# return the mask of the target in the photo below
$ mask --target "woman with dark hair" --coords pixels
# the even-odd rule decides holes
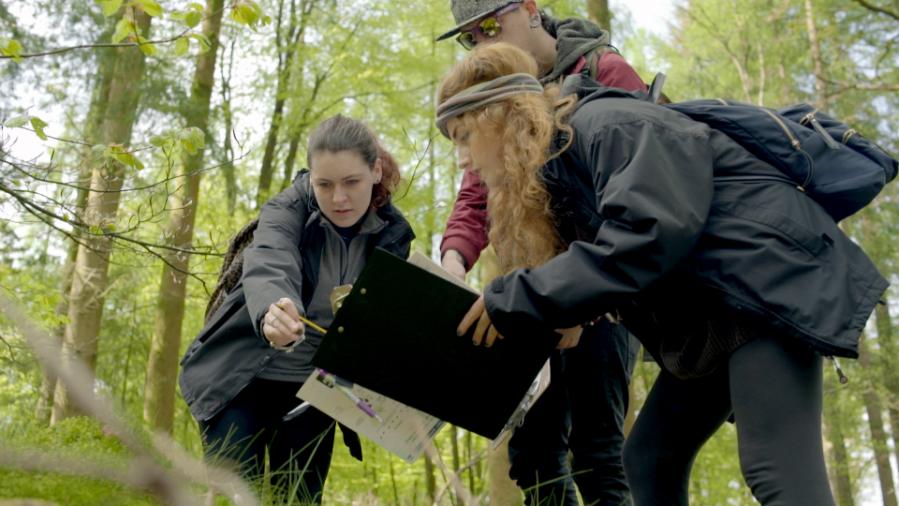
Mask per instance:
[[[639,415],[624,449],[625,471],[636,505],[687,504],[690,467],[700,447],[733,412],[735,419],[742,473],[754,496],[764,505],[834,505],[824,464],[821,429],[822,355],[857,357],[859,335],[887,285],[863,251],[841,232],[830,216],[806,194],[777,178],[778,172],[721,133],[626,91],[601,87],[581,75],[568,78],[563,89],[542,87],[535,77],[537,64],[525,53],[507,43],[479,47],[450,71],[440,86],[437,124],[445,136],[469,149],[473,168],[487,185],[491,244],[516,268],[489,284],[460,324],[460,336],[475,325],[475,344],[592,322],[614,312],[663,367]]]
[[[311,360],[324,335],[303,323],[302,318],[326,329],[333,320],[330,296],[335,287],[353,283],[374,247],[381,247],[405,259],[414,235],[409,224],[389,200],[400,179],[397,165],[365,123],[338,115],[322,122],[310,136],[307,151],[308,171],[301,171],[290,187],[264,204],[252,242],[243,253],[243,274],[183,357],[180,382],[182,394],[200,425],[207,459],[225,458],[239,462],[246,477],[259,477],[266,468],[296,489],[301,502],[320,502],[332,452],[335,422],[313,407],[285,421],[285,415],[298,404],[296,393],[313,370]],[[345,442],[354,456],[362,458],[357,435],[342,428]]]

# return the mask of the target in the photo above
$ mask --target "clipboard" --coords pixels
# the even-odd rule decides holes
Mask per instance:
[[[496,439],[521,411],[516,409],[528,395],[536,377],[558,343],[560,336],[554,332],[507,336],[489,348],[471,344],[473,329],[465,336],[456,336],[456,327],[477,297],[477,293],[382,250],[376,249],[341,306],[313,358],[313,365],[402,403],[489,439]]]

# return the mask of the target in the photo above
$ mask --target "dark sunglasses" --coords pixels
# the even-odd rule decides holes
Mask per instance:
[[[477,34],[479,33],[487,38],[493,38],[502,33],[502,26],[499,21],[499,17],[518,8],[522,4],[519,2],[513,2],[488,15],[477,22],[470,28],[461,31],[456,40],[467,50],[473,49],[477,44]]]

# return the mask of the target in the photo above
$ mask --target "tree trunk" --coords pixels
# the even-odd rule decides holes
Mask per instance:
[[[884,295],[885,304],[878,304],[875,310],[879,349],[879,358],[882,362],[883,381],[886,387],[887,397],[887,408],[894,445],[893,447],[895,460],[899,463],[899,372],[895,363],[897,355],[892,319],[889,310],[889,300]]]
[[[436,496],[436,484],[435,467],[430,458],[426,456],[424,460],[424,467],[426,490],[429,500],[429,504],[433,504]]]
[[[812,0],[805,0],[805,14],[810,50],[813,62],[813,69],[815,80],[815,98],[814,105],[820,109],[825,109],[828,104],[828,100],[826,88],[826,83],[823,71],[824,66],[822,59],[820,45],[815,20]]]
[[[602,28],[611,32],[612,14],[610,10],[608,0],[587,0],[587,9],[590,20],[597,24]]]
[[[850,457],[847,450],[844,432],[846,415],[841,408],[843,405],[841,399],[842,395],[841,386],[833,379],[833,375],[828,375],[825,382],[824,409],[825,437],[829,443],[828,455],[830,462],[828,467],[831,472],[831,482],[833,483],[837,504],[841,506],[855,506],[850,469]]]
[[[459,431],[457,427],[452,424],[450,433],[451,439],[452,463],[452,473],[454,473],[459,480],[460,485],[461,483],[461,476],[460,472],[461,466],[461,461],[459,441]],[[455,504],[463,504],[464,500],[457,492]]]
[[[231,90],[230,85],[234,56],[234,50],[237,37],[234,37],[232,32],[232,39],[228,50],[227,65],[225,63],[225,51],[223,51],[223,59],[220,83],[222,101],[221,108],[224,126],[222,173],[225,179],[228,216],[233,216],[236,208],[237,188],[235,169],[233,161],[235,157],[232,144],[233,128],[233,116],[231,106]]]
[[[151,342],[144,396],[143,416],[146,423],[153,429],[171,433],[174,419],[174,405],[178,355],[180,350],[182,325],[185,306],[185,297],[190,257],[187,253],[171,251],[165,255],[167,263],[163,265],[161,281],[156,307],[155,330]],[[191,96],[182,113],[187,125],[207,132],[211,97],[214,84],[216,55],[218,47],[224,0],[207,0],[203,33],[211,43],[209,51],[198,55],[192,86]],[[180,249],[189,249],[192,243],[198,200],[204,150],[200,148],[195,154],[186,156],[179,176],[186,179],[179,193],[173,196],[172,212],[166,235],[168,244]]]
[[[287,44],[282,45],[280,33],[281,14],[283,10],[283,0],[280,4],[276,38],[276,42],[278,54],[277,80],[274,109],[271,118],[266,140],[260,172],[256,201],[257,209],[261,207],[269,197],[274,170],[275,149],[277,144],[280,129],[283,119],[283,111],[286,99],[287,89],[290,82],[293,56],[298,46],[293,38],[297,30],[297,19],[294,13],[293,0],[291,0],[292,13],[289,17]]]
[[[93,369],[95,365],[104,294],[107,288],[109,259],[112,244],[109,236],[99,234],[86,234],[78,249],[69,300],[68,314],[69,322],[66,327],[62,352],[64,360],[80,359]],[[99,142],[106,145],[128,146],[135,118],[144,70],[144,54],[136,47],[116,48],[106,108],[99,131]],[[96,232],[114,228],[124,176],[124,164],[111,159],[104,159],[93,167],[89,194],[83,220]],[[51,424],[75,413],[63,384],[56,386]],[[133,9],[135,24],[147,37],[150,25],[150,17],[140,9]]]
[[[503,443],[494,449],[488,450],[487,459],[487,477],[489,490],[490,504],[497,505],[514,505],[522,503],[522,494],[516,483],[509,477],[510,465],[507,438]],[[500,266],[494,251],[492,247],[485,249],[479,260],[482,286],[486,286],[495,278],[501,275]]]
[[[883,502],[883,506],[897,506],[896,493],[889,453],[886,433],[882,416],[883,408],[880,397],[873,384],[865,384],[863,398],[867,413],[876,465],[881,488]],[[860,352],[859,363],[866,372],[868,377],[873,377],[868,347],[864,336],[860,344]]]
[[[523,504],[522,493],[514,481],[509,478],[510,464],[508,453],[508,446],[509,440],[507,437],[503,442],[494,449],[488,450],[487,459],[487,476],[489,491],[490,505],[510,506]]]
[[[91,101],[84,131],[85,141],[89,144],[94,144],[105,112],[112,75],[113,51],[101,48],[98,58],[98,77],[94,82]],[[61,298],[54,311],[57,316],[61,317],[68,314],[68,298],[71,289],[78,249],[78,238],[82,236],[77,228],[72,231],[73,239],[69,241],[66,259],[62,268],[60,286]],[[75,211],[76,218],[83,219],[87,201],[91,175],[91,149],[86,147],[82,153],[78,170]],[[42,425],[46,425],[50,420],[57,379],[50,371],[42,371],[42,378],[38,402],[35,413],[36,420]],[[97,42],[105,42],[111,37],[113,24],[108,22],[109,27],[103,31]],[[54,334],[62,345],[66,326],[63,324],[54,330]]]

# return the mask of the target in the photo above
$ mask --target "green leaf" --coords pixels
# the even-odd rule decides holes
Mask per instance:
[[[159,4],[154,0],[134,0],[141,8],[145,12],[149,15],[154,17],[158,17],[163,14],[163,10]]]
[[[144,165],[130,152],[129,152],[123,147],[119,145],[112,145],[107,151],[107,156],[108,156],[120,162],[137,170],[143,169]]]
[[[47,123],[41,119],[37,117],[31,117],[30,120],[33,129],[40,139],[46,141],[47,137],[44,131],[44,127],[46,127]]]
[[[209,40],[206,36],[202,34],[195,33],[190,35],[190,37],[198,41],[200,47],[200,51],[205,53],[207,51],[211,48],[211,44]]]
[[[113,43],[119,43],[136,33],[134,24],[130,18],[124,17],[117,22],[114,33],[111,39]]]
[[[187,26],[191,28],[196,27],[202,20],[203,16],[202,11],[191,10],[185,13],[184,19]]]
[[[18,116],[11,118],[5,122],[4,126],[8,128],[18,128],[24,126],[29,121],[30,117],[22,115],[24,116]]]
[[[232,7],[231,17],[237,22],[248,26],[253,29],[263,13],[261,8],[255,1],[249,0],[238,0]]]
[[[0,38],[0,54],[11,57],[16,63],[21,63],[22,60],[21,55],[23,48],[19,42],[13,39]]]
[[[190,154],[195,155],[199,150],[205,146],[205,135],[203,131],[196,127],[190,127],[183,130],[179,135],[182,148]]]
[[[123,2],[123,0],[95,0],[102,8],[103,14],[108,17],[113,15],[117,13]]]
[[[157,135],[150,138],[149,141],[150,144],[156,147],[161,148],[165,147],[170,141],[170,137],[166,135]]]
[[[137,39],[139,49],[147,56],[154,56],[157,52],[157,47],[142,36],[138,36]]]
[[[182,56],[188,52],[189,48],[189,39],[183,37],[178,39],[175,43],[174,52],[176,56]]]

